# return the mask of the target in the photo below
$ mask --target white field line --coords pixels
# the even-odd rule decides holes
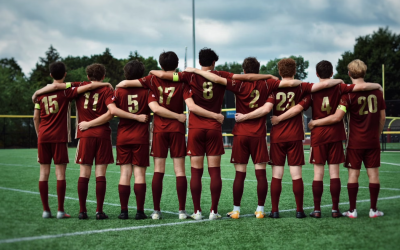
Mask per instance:
[[[385,162],[381,162],[381,163],[389,165],[400,166],[400,164],[392,163]]]
[[[160,227],[167,226],[173,226],[185,224],[191,224],[205,222],[210,222],[209,218],[204,220],[193,220],[181,222],[168,223],[151,225],[138,226],[128,227],[117,228],[113,228],[98,230],[83,231],[79,232],[67,233],[51,235],[47,235],[28,237],[14,238],[10,239],[0,240],[0,244],[9,243],[22,242],[27,241],[42,240],[56,238],[85,235],[102,233],[111,232],[125,231],[141,229]],[[378,200],[385,200],[396,199],[400,198],[400,196],[394,196],[390,197],[379,198]],[[296,209],[290,209],[286,210],[281,210],[278,212],[287,212],[296,211]],[[245,214],[240,217],[250,217],[255,215],[253,214]],[[371,200],[359,200],[358,203],[368,202]],[[330,207],[333,205],[331,204],[320,206],[323,207]],[[348,202],[340,203],[340,205],[350,204]],[[306,209],[311,209],[314,207],[307,207]],[[221,219],[227,219],[226,217]]]

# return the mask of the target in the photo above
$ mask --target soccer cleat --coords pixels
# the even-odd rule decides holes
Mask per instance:
[[[256,218],[261,219],[265,217],[265,212],[259,211],[257,211],[253,214],[255,214]]]
[[[154,210],[152,214],[151,213],[151,218],[154,220],[162,219],[162,215],[160,211]]]
[[[304,212],[304,211],[300,212],[296,212],[296,218],[302,219],[300,218],[306,218],[307,217],[305,213]]]
[[[52,216],[50,211],[43,211],[42,218],[47,219],[47,218],[51,218]]]
[[[267,217],[274,218],[275,219],[280,218],[279,213],[280,212],[270,212],[269,216]]]
[[[310,217],[319,218],[321,218],[321,211],[316,210],[310,213]]]
[[[57,214],[57,219],[70,218],[71,216],[63,211],[58,211]]]
[[[240,215],[240,212],[238,211],[232,211],[228,213],[227,212],[227,217],[229,217],[235,219],[239,219]]]
[[[347,211],[342,214],[343,216],[351,218],[357,218],[357,210],[355,209],[352,211]]]
[[[336,218],[343,217],[343,214],[338,210],[332,210],[332,218]]]
[[[88,219],[87,212],[80,212],[78,218],[80,219],[78,220]]]
[[[121,211],[120,216],[119,214],[118,218],[124,220],[129,219],[128,212],[126,211]]]
[[[96,212],[96,220],[99,220],[108,219],[108,216],[103,212],[99,213],[101,212]]]
[[[210,213],[209,218],[209,220],[214,220],[221,219],[222,217],[220,214],[216,213],[215,214],[213,209]]]
[[[202,220],[203,218],[201,211],[198,210],[197,212],[192,214],[190,217],[195,220]]]
[[[179,219],[184,220],[182,219],[186,219],[191,216],[184,210],[180,210],[179,213]]]
[[[148,218],[146,214],[143,212],[137,212],[135,218],[137,220],[147,219]]]
[[[370,209],[369,216],[370,218],[374,218],[384,216],[384,213],[382,211]]]

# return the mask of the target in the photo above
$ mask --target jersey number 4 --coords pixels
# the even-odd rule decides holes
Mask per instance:
[[[322,102],[321,111],[326,111],[328,115],[329,115],[332,109],[332,107],[331,107],[329,102],[329,98],[327,97],[328,96],[324,97]]]
[[[51,113],[57,113],[59,111],[59,107],[58,103],[55,99],[57,98],[57,95],[53,95],[51,96],[45,97],[42,99],[42,103],[43,103],[45,107],[45,111],[47,115]],[[50,107],[54,105],[54,109],[53,107]]]
[[[175,89],[175,87],[168,87],[166,88],[165,89],[165,93],[169,93],[168,94],[166,105],[169,105],[172,97],[174,93]],[[160,97],[159,98],[159,103],[162,104],[163,104],[163,95],[164,91],[162,87],[163,86],[159,86],[158,88]]]

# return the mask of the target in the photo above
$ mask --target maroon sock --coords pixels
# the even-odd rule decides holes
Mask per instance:
[[[293,185],[293,192],[295,196],[296,204],[297,208],[296,211],[299,212],[303,212],[303,204],[304,190],[304,186],[302,178],[295,180],[292,181]]]
[[[369,183],[370,198],[371,204],[371,209],[376,210],[377,210],[377,201],[380,189],[380,184],[378,183]]]
[[[194,208],[194,212],[201,211],[200,200],[201,200],[202,184],[201,180],[203,173],[203,168],[199,169],[198,169],[191,167],[191,175],[190,186],[192,197]]]
[[[135,182],[134,187],[134,192],[136,197],[137,209],[138,212],[144,212],[144,207],[146,192],[146,183],[142,183],[136,184]]]
[[[88,191],[88,186],[89,178],[81,177],[79,177],[78,182],[78,193],[80,209],[80,213],[83,212],[87,212],[86,206],[86,202]]]
[[[160,211],[160,204],[162,192],[163,185],[163,181],[164,173],[158,172],[154,172],[152,183],[153,202],[154,206],[154,210]]]
[[[103,207],[106,191],[106,177],[104,176],[98,176],[100,177],[96,177],[96,191],[97,207],[96,212],[102,213],[103,211]]]
[[[66,180],[57,180],[57,189],[58,207],[58,211],[63,211],[64,213],[64,203],[66,191]]]
[[[347,185],[349,198],[350,208],[349,210],[352,211],[355,209],[356,209],[356,204],[357,196],[359,185],[358,183],[348,183]]]
[[[214,211],[214,213],[218,213],[218,204],[220,199],[222,187],[221,171],[221,167],[210,167],[212,168],[208,168],[208,171],[211,179],[210,186],[211,195],[212,203],[210,211]]]
[[[177,177],[176,178],[176,186],[178,198],[179,204],[179,210],[185,210],[186,201],[187,193],[187,180],[186,176],[179,176]]]
[[[314,210],[317,211],[321,211],[320,204],[321,204],[321,200],[323,192],[323,181],[316,181],[314,180],[312,184],[313,197],[314,201]]]
[[[334,179],[330,179],[330,189],[332,200],[332,210],[339,210],[339,201],[341,189],[341,183],[340,178],[332,178]]]
[[[44,211],[50,211],[48,200],[48,181],[39,181],[39,190]]]
[[[272,208],[271,212],[279,212],[279,204],[280,196],[282,188],[282,180],[273,177],[271,183],[271,200]]]
[[[121,211],[126,212],[128,212],[128,204],[131,191],[130,186],[131,185],[118,185],[119,196],[120,200],[121,207]]]
[[[264,169],[259,169],[255,171],[257,182],[257,188],[258,202],[258,206],[264,206],[268,190],[268,182],[266,176],[266,170]]]
[[[244,172],[236,171],[236,174],[235,179],[233,185],[233,192],[234,206],[240,206],[241,201],[243,193],[244,187],[244,183],[246,175],[246,172]]]

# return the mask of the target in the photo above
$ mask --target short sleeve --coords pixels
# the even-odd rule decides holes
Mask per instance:
[[[183,82],[187,84],[189,84],[191,80],[193,73],[187,72],[178,72],[179,81]]]
[[[303,82],[302,84],[301,82],[301,87],[303,91],[303,95],[304,94],[306,95],[311,93],[312,92],[312,88],[314,84],[314,83]]]
[[[105,102],[106,106],[107,106],[115,101],[114,92],[112,90],[108,88],[108,89],[105,95]]]
[[[189,86],[189,85],[184,84],[183,87],[183,96],[184,100],[185,100],[192,97],[192,92]]]
[[[280,84],[280,80],[270,79],[266,80],[266,81],[269,91],[273,91],[271,92],[278,90]]]
[[[151,87],[151,82],[153,75],[149,75],[140,79],[139,80],[140,83],[142,84],[143,88],[148,89],[152,88]]]
[[[236,93],[240,92],[241,84],[242,86],[242,81],[232,80],[234,79],[227,78],[227,85],[226,89],[234,93]]]
[[[223,71],[218,71],[217,75],[221,76],[219,77],[228,78],[232,78],[234,74],[229,72]]]
[[[347,94],[353,91],[353,90],[355,86],[355,84],[346,84],[342,83],[341,82],[340,87],[341,94]]]
[[[149,91],[148,99],[148,103],[154,102],[158,102],[157,101],[155,94],[151,91]]]
[[[304,110],[306,110],[310,107],[312,102],[311,97],[311,95],[306,95],[308,96],[303,97],[303,99],[297,104],[302,106]]]
[[[340,105],[344,106],[348,109],[350,105],[350,102],[348,94],[343,95],[341,96]]]
[[[77,93],[78,88],[76,87],[70,87],[72,88],[68,88],[64,90],[64,93],[67,99],[75,99],[78,95],[78,91]]]
[[[270,94],[268,97],[267,101],[265,101],[273,104],[275,103],[275,98],[274,94]]]

